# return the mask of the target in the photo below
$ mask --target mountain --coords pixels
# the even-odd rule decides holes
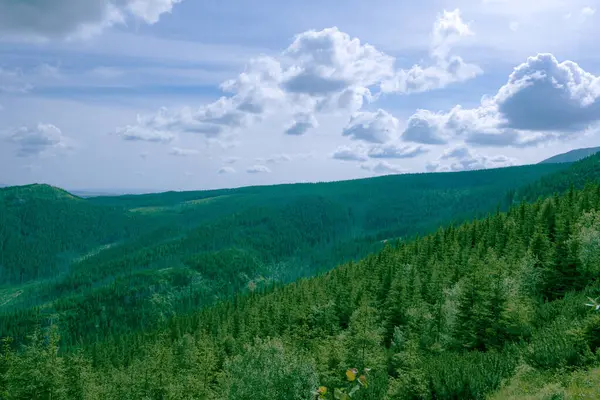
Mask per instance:
[[[385,241],[409,238],[431,232],[445,224],[457,223],[507,207],[513,203],[518,189],[571,168],[569,164],[549,164],[452,173],[397,175],[338,182],[250,187],[235,189],[87,198],[81,198],[44,184],[0,189],[0,220],[5,221],[0,229],[0,241],[3,247],[0,272],[6,288],[4,300],[0,297],[0,326],[4,325],[18,341],[23,338],[40,316],[70,316],[62,321],[64,340],[91,340],[114,333],[113,328],[135,330],[154,325],[160,321],[155,315],[149,319],[136,317],[153,309],[156,296],[168,296],[173,312],[186,312],[215,302],[252,287],[262,288],[327,271],[343,262],[359,259],[381,248]],[[27,315],[29,323],[15,324],[10,321],[16,310]],[[110,315],[111,325],[96,329],[102,315]]]
[[[164,277],[128,292],[129,276],[109,280],[105,288],[81,294],[88,301],[77,303],[72,297],[56,299],[48,316],[54,323],[44,336],[38,331],[18,353],[5,345],[2,351],[1,388],[13,398],[41,398],[40,393],[56,393],[65,399],[91,398],[114,399],[281,399],[348,398],[340,390],[352,391],[354,399],[455,399],[476,400],[488,398],[566,398],[563,394],[596,399],[600,353],[600,313],[589,307],[600,294],[597,239],[600,235],[600,175],[589,179],[581,190],[578,181],[564,194],[548,193],[532,203],[521,202],[508,210],[465,223],[446,226],[424,236],[391,244],[359,261],[344,263],[331,271],[286,285],[262,285],[254,279],[247,292],[198,310],[177,308],[177,298],[194,304],[194,293],[206,290],[205,277],[225,272],[229,262],[240,258],[192,257],[202,276],[182,284],[180,290],[158,291],[177,264],[170,256],[154,273]],[[36,308],[36,313],[13,312],[1,321],[0,332],[7,336],[43,313],[49,306]],[[127,198],[125,204],[148,204],[145,213],[160,213],[168,202],[159,195],[139,199]],[[472,174],[466,173],[448,179],[472,179],[462,190],[490,197],[493,192],[479,191]],[[587,159],[544,178],[553,183],[552,175],[583,174]],[[531,168],[492,171],[491,177],[515,178]],[[195,244],[220,232],[207,227],[193,236]],[[273,251],[270,239],[293,231],[274,230],[275,237],[259,236],[259,242]],[[436,181],[435,193],[447,202],[445,183]],[[247,258],[233,268],[231,279],[252,258]],[[426,216],[428,197],[424,199],[419,203],[421,216]],[[314,209],[298,209],[300,219],[308,218]],[[235,217],[237,230],[251,226]],[[213,192],[200,200],[218,203]],[[134,307],[143,296],[150,297],[143,307]],[[104,267],[92,263],[87,266],[88,273]],[[167,243],[159,249],[169,255],[172,244]],[[265,222],[266,216],[261,214],[252,224]],[[166,194],[170,201],[185,194]],[[129,318],[141,323],[134,330]],[[285,208],[288,219],[298,217]],[[488,174],[474,174],[484,182]],[[81,340],[90,334],[95,338],[90,342]],[[4,289],[3,302],[11,295]],[[111,293],[121,293],[125,297],[111,297]],[[460,201],[473,200],[463,194]],[[218,266],[209,273],[208,265]],[[328,229],[328,224],[313,228]]]
[[[572,150],[568,152],[554,156],[545,160],[541,161],[540,164],[557,163],[568,163],[575,162],[594,154],[600,152],[600,147],[596,147],[592,148],[585,148]]]

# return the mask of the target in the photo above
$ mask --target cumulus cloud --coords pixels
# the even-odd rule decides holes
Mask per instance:
[[[126,23],[128,18],[133,18],[152,25],[157,22],[162,14],[171,12],[174,5],[183,0],[57,0],[49,1],[45,0],[11,1],[2,1],[2,13],[0,13],[0,36],[33,39],[58,39],[93,35],[112,25]]]
[[[225,167],[221,167],[218,171],[219,174],[227,174],[234,173],[236,172],[234,168],[229,166],[223,166]]]
[[[444,144],[453,138],[460,137],[470,144],[484,146],[511,146],[520,147],[533,146],[546,141],[566,137],[585,130],[600,120],[600,78],[584,70],[572,61],[559,62],[552,54],[537,54],[515,68],[508,80],[493,97],[485,96],[478,108],[466,109],[456,106],[446,113],[436,113],[426,110],[419,110],[408,119],[407,127],[401,136],[407,141],[429,144]]]
[[[287,76],[282,84],[289,92],[313,95],[324,95],[335,92],[340,92],[344,89],[351,87],[367,87],[375,84],[393,73],[395,59],[379,51],[374,47],[368,44],[362,44],[358,38],[352,38],[347,34],[341,31],[336,27],[317,31],[312,30],[297,35],[294,41],[284,53],[284,57],[290,59],[292,65]]]
[[[67,140],[59,128],[51,124],[44,124],[40,123],[35,126],[23,126],[13,130],[7,135],[6,139],[17,146],[17,156],[22,157],[36,156],[53,149],[67,147]]]
[[[184,157],[187,156],[199,155],[199,151],[194,149],[188,149],[176,147],[173,147],[169,153],[171,155]]]
[[[284,129],[287,135],[301,135],[318,126],[317,118],[320,113],[356,112],[362,108],[364,103],[376,101],[381,92],[413,92],[437,89],[453,82],[469,79],[480,72],[479,67],[466,63],[458,56],[449,54],[449,50],[458,38],[471,34],[469,27],[462,22],[459,10],[441,14],[432,35],[432,57],[435,61],[432,66],[415,66],[409,70],[395,70],[396,59],[334,27],[319,31],[311,30],[298,34],[288,48],[275,57],[265,56],[252,60],[238,77],[222,83],[220,87],[226,95],[217,101],[194,110],[188,108],[172,111],[160,109],[155,116],[141,117],[130,131],[149,130],[151,135],[135,135],[155,137],[157,131],[173,134],[192,132],[214,137],[244,128],[273,114],[294,116]]]
[[[266,173],[270,173],[271,171],[267,166],[263,165],[255,165],[246,169],[246,172],[251,174]]]
[[[289,135],[303,135],[309,130],[318,126],[318,122],[313,114],[305,113],[299,113],[294,116],[294,120],[286,127],[285,133]]]
[[[488,156],[482,155],[475,152],[464,145],[460,145],[448,149],[440,158],[437,162],[431,162],[426,165],[427,172],[443,172],[456,171],[475,170],[510,166],[515,164],[515,160],[504,155]]]
[[[359,166],[363,169],[379,175],[390,174],[406,173],[407,171],[399,166],[389,163],[385,161],[377,161],[379,162],[364,163]]]
[[[439,16],[433,27],[430,53],[432,64],[424,67],[416,64],[408,70],[402,69],[397,71],[392,79],[384,80],[381,85],[381,91],[386,92],[413,93],[427,91],[445,87],[453,83],[466,81],[475,77],[483,72],[479,66],[465,62],[460,56],[450,54],[453,47],[460,39],[474,34],[468,24],[464,23],[459,9],[452,11],[445,11]]]
[[[361,140],[366,142],[383,144],[393,139],[397,133],[399,128],[399,121],[393,116],[384,110],[380,109],[375,112],[370,112],[366,111],[353,114],[349,122],[343,131],[343,136],[347,136],[355,140]]]
[[[368,160],[367,151],[367,147],[360,145],[351,147],[349,146],[339,146],[331,155],[332,158],[345,161],[364,161]]]
[[[412,146],[400,145],[392,143],[390,143],[383,145],[375,145],[370,148],[367,155],[371,158],[377,158],[400,159],[413,158],[423,154],[427,153],[429,150],[422,146]]]

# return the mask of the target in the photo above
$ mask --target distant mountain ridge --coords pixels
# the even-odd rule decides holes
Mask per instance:
[[[556,155],[540,162],[539,164],[560,163],[567,163],[576,162],[582,159],[597,153],[600,152],[600,147],[595,147],[591,148],[587,148],[575,149],[568,152]]]

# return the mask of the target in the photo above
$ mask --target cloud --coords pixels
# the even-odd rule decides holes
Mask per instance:
[[[374,47],[368,44],[362,44],[358,38],[353,38],[335,27],[319,31],[311,30],[297,35],[294,41],[283,54],[285,58],[290,59],[292,65],[289,69],[289,75],[285,78],[283,85],[289,92],[313,95],[325,95],[335,92],[339,92],[350,87],[366,87],[376,84],[393,73],[395,59],[379,51]]]
[[[50,1],[44,0],[12,1],[3,1],[0,17],[0,37],[34,39],[58,39],[78,37],[85,37],[96,34],[107,28],[116,24],[124,24],[129,17],[150,24],[156,23],[162,14],[171,12],[173,6],[183,0],[56,0]]]
[[[313,128],[318,127],[318,122],[314,115],[306,113],[299,113],[294,116],[294,120],[286,127],[285,133],[289,135],[301,135],[305,134],[308,130]]]
[[[293,157],[287,154],[277,154],[266,159],[265,161],[268,163],[279,163],[292,161]]]
[[[406,146],[389,143],[384,145],[378,145],[372,146],[368,152],[368,156],[371,158],[377,158],[400,159],[413,158],[426,153],[430,151],[422,146]]]
[[[456,137],[462,138],[468,143],[481,146],[507,146],[522,147],[533,146],[543,142],[562,138],[582,132],[600,120],[600,78],[585,71],[577,64],[571,61],[558,62],[552,54],[537,54],[515,68],[508,80],[493,97],[484,96],[478,108],[464,109],[459,105],[444,113],[436,113],[426,110],[419,110],[409,118],[406,128],[402,135],[405,141],[428,144],[444,144]]]
[[[347,136],[355,140],[361,140],[366,142],[383,144],[393,139],[397,133],[399,128],[399,121],[390,114],[380,108],[377,112],[372,112],[364,111],[353,114],[349,122],[343,131],[343,136]]]
[[[596,11],[594,8],[587,6],[581,9],[581,15],[585,17],[590,17],[594,15],[595,15]]]
[[[172,133],[155,130],[151,130],[143,129],[138,126],[127,125],[126,127],[117,128],[116,133],[119,136],[128,141],[143,141],[159,143],[168,143],[172,141],[175,137]]]
[[[227,157],[223,158],[223,162],[227,163],[228,164],[233,164],[240,160],[240,158],[239,157],[231,156],[232,157]]]
[[[219,86],[225,95],[215,102],[194,110],[189,107],[173,111],[162,108],[153,116],[139,117],[133,131],[149,130],[152,138],[157,136],[156,132],[166,132],[170,134],[199,133],[213,137],[236,132],[253,124],[264,120],[270,115],[292,115],[292,120],[284,127],[287,135],[301,135],[318,126],[318,115],[323,113],[356,112],[362,108],[364,103],[376,101],[381,92],[421,92],[440,88],[454,82],[470,79],[482,71],[477,66],[466,63],[458,56],[448,54],[452,46],[460,37],[472,34],[470,28],[462,21],[459,10],[441,14],[433,30],[431,56],[434,61],[432,67],[416,65],[409,70],[396,70],[395,65],[396,59],[334,27],[319,31],[311,30],[296,35],[292,43],[277,56],[263,56],[252,60],[238,77],[224,82]]]
[[[148,152],[142,152],[139,154],[140,158],[144,159],[144,160],[148,158],[149,154]]]
[[[271,171],[269,168],[263,165],[255,165],[246,169],[246,172],[251,174],[266,173],[270,173]]]
[[[234,173],[236,172],[234,168],[229,166],[223,166],[225,167],[221,167],[218,171],[219,174],[227,174]]]
[[[22,126],[10,132],[6,138],[10,142],[16,144],[18,149],[17,156],[22,157],[36,156],[53,149],[67,147],[67,140],[59,128],[51,124],[44,124],[40,123],[35,126]]]
[[[198,110],[194,111],[187,107],[173,112],[164,107],[155,114],[151,115],[137,115],[137,124],[117,128],[117,134],[128,140],[138,140],[167,143],[174,139],[179,133],[189,133],[202,135],[208,138],[215,138],[223,135],[227,130],[245,126],[250,116],[232,107],[230,99],[223,97],[221,99]]]
[[[331,155],[332,158],[345,161],[364,161],[368,160],[367,152],[367,148],[362,145],[352,147],[348,146],[341,146],[336,149]]]
[[[160,108],[155,114],[145,115],[138,115],[136,125],[127,126],[125,130],[135,132],[135,137],[173,137],[179,134],[189,133],[202,135],[209,139],[215,139],[231,133],[239,129],[247,127],[252,123],[261,119],[268,113],[276,109],[277,105],[282,103],[283,93],[278,87],[281,77],[281,67],[276,60],[266,57],[262,57],[251,62],[245,72],[241,73],[237,79],[229,80],[221,84],[220,88],[231,96],[223,96],[216,101],[195,109],[184,107],[177,110],[170,110],[165,107]],[[116,128],[122,130],[125,128]]]
[[[515,165],[515,160],[502,155],[493,156],[491,157],[479,154],[473,151],[463,144],[449,149],[443,154],[437,162],[431,162],[426,165],[427,172],[440,172],[457,171],[474,170],[503,167]]]
[[[379,175],[388,174],[393,174],[404,173],[408,171],[396,165],[389,163],[385,161],[379,161],[372,163],[364,163],[360,165],[361,169],[367,170]]]
[[[19,69],[13,69],[11,70],[0,67],[0,93],[26,93],[30,91],[33,87],[26,79],[25,74]]]
[[[432,35],[432,51],[433,55],[438,57],[443,58],[447,55],[453,45],[459,41],[462,37],[475,35],[468,24],[464,23],[459,8],[452,11],[444,10],[442,14],[438,16],[438,18],[434,24]]]
[[[185,156],[199,155],[199,151],[194,149],[186,149],[175,147],[173,147],[169,153],[170,155],[186,157]]]
[[[469,26],[462,21],[460,10],[446,11],[439,15],[433,27],[430,54],[432,64],[428,66],[415,65],[408,70],[402,69],[397,71],[392,78],[382,82],[380,89],[384,92],[415,93],[428,91],[445,87],[453,83],[466,81],[474,78],[484,72],[478,65],[466,63],[460,56],[450,54],[453,47],[461,38],[474,35]]]

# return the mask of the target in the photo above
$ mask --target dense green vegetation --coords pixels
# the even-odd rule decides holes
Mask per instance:
[[[199,311],[170,315],[172,301],[165,295],[153,295],[155,309],[166,320],[163,328],[112,335],[76,351],[58,351],[57,328],[35,332],[27,345],[16,352],[6,345],[0,360],[0,391],[8,399],[38,398],[43,399],[314,399],[319,386],[333,388],[345,386],[347,368],[369,369],[369,387],[352,395],[358,399],[483,399],[490,395],[529,398],[593,398],[595,388],[589,384],[597,372],[584,369],[600,366],[600,314],[584,304],[600,295],[600,184],[589,184],[582,190],[575,189],[528,204],[517,204],[506,213],[499,212],[465,224],[443,228],[416,240],[399,240],[359,262],[351,262],[313,278],[305,278],[284,286],[264,286]],[[541,391],[547,397],[527,397],[528,389]]]
[[[169,315],[183,313],[228,297],[241,290],[265,287],[326,271],[343,262],[358,259],[382,248],[384,240],[411,237],[433,231],[440,225],[463,221],[496,208],[506,209],[515,199],[518,188],[538,182],[540,178],[570,169],[569,165],[551,164],[459,173],[399,175],[342,182],[286,185],[197,192],[172,192],[156,194],[81,199],[56,188],[40,185],[0,189],[0,242],[2,246],[1,268],[4,285],[0,287],[0,334],[21,342],[37,323],[46,326],[52,320],[60,325],[62,345],[74,346],[116,334],[157,329]],[[158,310],[157,298],[168,299],[169,310]]]
[[[584,305],[600,295],[600,155],[572,164],[553,164],[461,173],[406,175],[344,182],[84,199],[45,185],[0,189],[0,237],[4,286],[0,287],[0,335],[5,339],[0,356],[0,399],[215,399],[330,398],[344,389],[358,399],[427,399],[540,398],[594,398],[594,386],[584,379],[585,369],[600,366],[600,313]],[[349,383],[346,373],[369,370],[367,387],[357,376]],[[534,389],[546,397],[526,397]]]

